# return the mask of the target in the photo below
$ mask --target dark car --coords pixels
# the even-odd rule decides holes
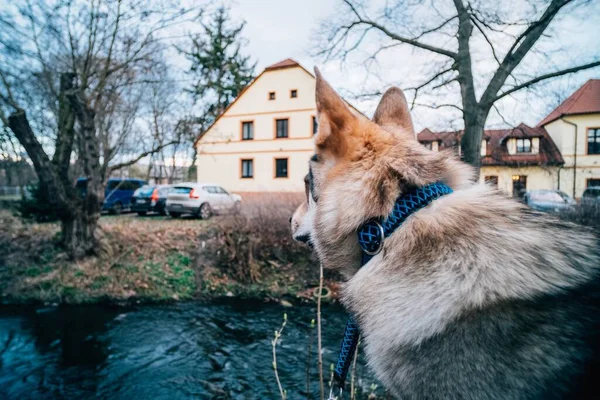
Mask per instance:
[[[140,179],[132,179],[128,178],[124,179],[118,178],[110,178],[107,183],[104,196],[105,196],[102,206],[102,211],[107,211],[112,214],[120,214],[122,211],[131,207],[131,202],[134,192],[141,187],[147,184],[147,182]],[[87,184],[87,178],[79,178],[77,181],[76,186],[80,191],[82,196],[86,196]]]
[[[162,215],[166,215],[166,208],[165,210],[167,196],[171,189],[171,186],[167,185],[145,185],[135,191],[133,195],[131,208],[133,212],[137,212],[139,216],[145,215],[149,212],[156,212]]]
[[[585,189],[583,193],[581,203],[585,206],[600,207],[600,186],[592,186]]]
[[[572,198],[561,191],[555,190],[531,190],[526,193],[523,200],[528,206],[536,210],[550,212],[563,212],[571,209],[576,203]]]

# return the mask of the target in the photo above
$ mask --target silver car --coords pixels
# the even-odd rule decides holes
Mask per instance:
[[[207,219],[216,214],[239,211],[241,207],[242,196],[235,194],[231,194],[218,185],[207,183],[186,182],[174,185],[168,195],[166,203],[166,210],[171,217],[177,218],[183,214],[191,214],[199,217],[203,219]]]
[[[528,206],[536,210],[550,212],[562,212],[571,210],[576,204],[575,200],[563,192],[558,190],[542,189],[540,190],[532,190],[527,192],[523,200]]]

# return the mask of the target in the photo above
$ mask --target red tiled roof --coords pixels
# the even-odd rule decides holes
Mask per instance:
[[[554,110],[539,123],[538,127],[543,126],[564,116],[570,115],[596,113],[600,113],[600,79],[590,79],[581,87]]]
[[[488,141],[487,154],[481,157],[481,165],[494,166],[515,166],[538,165],[563,165],[564,161],[561,154],[556,145],[544,128],[539,127],[533,128],[521,123],[518,127],[508,129],[484,130],[484,138]],[[425,129],[416,136],[420,142],[427,142],[438,141],[440,149],[447,148],[456,148],[460,142],[462,137],[463,131],[440,132],[433,132],[428,129]],[[506,139],[511,138],[534,138],[536,137],[540,138],[540,148],[538,154],[519,154],[509,155],[506,144]]]
[[[265,71],[280,69],[292,67],[300,66],[300,64],[294,60],[290,58],[281,61],[265,68]]]

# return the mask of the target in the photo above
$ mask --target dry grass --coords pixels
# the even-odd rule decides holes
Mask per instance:
[[[0,271],[1,278],[0,289],[3,297],[10,300],[77,303],[94,302],[101,300],[113,301],[182,299],[193,297],[197,288],[192,256],[197,248],[197,232],[205,224],[201,221],[174,221],[155,218],[136,218],[132,216],[114,217],[103,217],[100,221],[100,235],[104,244],[100,257],[92,257],[79,262],[70,262],[58,246],[59,225],[55,223],[42,224],[24,223],[19,219],[6,213],[0,213],[0,223],[7,227],[0,235],[0,262],[3,267]]]
[[[318,265],[308,249],[292,240],[289,230],[289,218],[302,197],[297,195],[278,195],[274,196],[245,196],[243,212],[238,215],[216,217],[207,221],[191,218],[171,219],[167,217],[138,217],[134,215],[104,216],[100,219],[98,232],[102,245],[99,255],[76,263],[69,260],[59,246],[59,224],[26,222],[6,211],[0,211],[0,224],[4,227],[0,234],[0,296],[6,302],[54,302],[79,303],[105,301],[110,302],[157,301],[203,297],[235,296],[266,299],[279,299],[283,297],[313,298],[313,289],[318,283]]]

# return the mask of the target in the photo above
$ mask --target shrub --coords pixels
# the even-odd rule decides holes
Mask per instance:
[[[561,218],[578,224],[590,227],[600,234],[600,205],[580,205],[566,212],[559,214]]]
[[[294,241],[291,236],[289,224],[289,219],[296,208],[302,200],[302,196],[297,194],[283,194],[269,195],[258,195],[244,196],[244,205],[241,213],[220,220],[216,225],[217,242],[219,247],[219,254],[218,263],[220,268],[226,271],[230,275],[243,282],[257,282],[261,276],[263,267],[274,261],[288,263],[303,258],[310,258],[310,250],[305,246]]]
[[[58,211],[55,205],[50,202],[47,192],[42,185],[38,183],[27,187],[26,194],[21,200],[20,209],[21,215],[25,218],[31,218],[38,222],[52,222],[58,220]]]

